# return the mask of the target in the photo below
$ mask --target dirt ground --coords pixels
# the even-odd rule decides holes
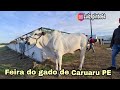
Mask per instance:
[[[102,46],[97,44],[93,47],[95,47],[95,53],[91,52],[93,51],[91,50],[88,52],[86,52],[86,56],[84,64],[82,71],[100,71],[100,75],[75,75],[71,74],[67,75],[62,75],[59,77],[55,75],[52,75],[38,76],[38,72],[36,75],[29,75],[25,73],[24,75],[5,75],[5,70],[7,69],[12,70],[16,69],[20,71],[20,70],[24,70],[25,72],[30,69],[34,70],[37,71],[44,70],[48,70],[55,69],[55,64],[49,60],[43,63],[38,65],[39,66],[33,69],[32,69],[33,65],[33,60],[29,58],[25,57],[27,58],[20,60],[19,53],[14,52],[16,51],[11,50],[5,46],[0,46],[0,79],[120,79],[120,71],[112,71],[110,76],[108,71],[108,75],[102,75],[101,72],[110,66],[111,66],[111,50],[106,48],[109,46],[107,45]],[[63,69],[70,71],[75,70],[77,71],[79,66],[80,61],[79,60],[80,56],[79,55],[80,51],[76,51],[75,54],[68,54],[64,55],[63,59],[63,63],[62,68]],[[117,57],[117,66],[119,69],[120,65],[120,53]]]

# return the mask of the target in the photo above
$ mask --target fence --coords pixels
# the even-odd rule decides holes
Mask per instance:
[[[103,43],[106,44],[110,44],[112,42],[109,40],[103,40]]]

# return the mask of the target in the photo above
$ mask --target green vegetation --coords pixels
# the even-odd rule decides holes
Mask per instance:
[[[6,51],[7,50],[11,50],[5,45],[0,45],[0,52]]]
[[[0,43],[0,45],[8,45],[8,43]]]
[[[0,74],[4,74],[5,72],[4,73],[5,69],[12,69],[12,66],[9,64],[0,64]]]
[[[80,58],[80,53],[81,52],[77,51],[73,54],[67,54],[63,56],[63,63],[66,62],[70,62],[74,60],[76,60]]]

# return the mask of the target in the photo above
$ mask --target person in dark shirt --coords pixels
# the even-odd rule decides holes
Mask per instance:
[[[114,70],[118,69],[116,67],[116,57],[117,55],[120,51],[120,26],[119,24],[118,28],[115,29],[113,33],[110,46],[112,49],[112,66],[106,69]]]
[[[91,48],[93,51],[94,52],[95,52],[93,44],[94,43],[94,39],[91,37],[89,38],[90,48],[89,47],[88,52]]]

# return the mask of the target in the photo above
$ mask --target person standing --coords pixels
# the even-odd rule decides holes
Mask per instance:
[[[25,46],[26,42],[25,43],[24,38],[20,38],[19,45],[20,52],[21,54],[21,58],[19,59],[23,59],[24,57],[25,50]]]
[[[91,48],[93,51],[94,52],[95,52],[93,44],[94,42],[94,40],[91,36],[89,39],[90,46],[88,50],[88,52]]]
[[[113,33],[111,41],[110,48],[112,48],[112,61],[111,65],[112,63],[111,67],[110,67],[106,69],[115,70],[117,69],[116,64],[116,57],[117,55],[120,51],[120,26],[119,24],[118,28],[115,29]]]

